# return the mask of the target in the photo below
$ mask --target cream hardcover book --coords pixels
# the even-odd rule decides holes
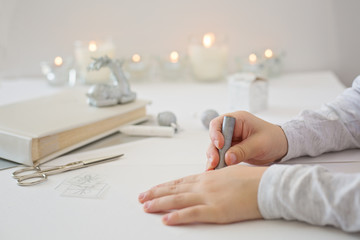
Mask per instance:
[[[142,121],[146,118],[146,106],[149,101],[141,100],[137,100],[130,103],[108,107],[100,108],[93,107],[87,104],[85,90],[66,90],[60,93],[54,95],[42,97],[12,104],[6,105],[0,107],[0,157],[12,161],[28,165],[37,164],[51,159],[79,147],[118,131],[119,127],[125,124]]]

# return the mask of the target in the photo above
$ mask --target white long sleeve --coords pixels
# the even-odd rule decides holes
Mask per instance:
[[[320,166],[290,165],[273,165],[266,170],[260,182],[258,193],[258,200],[260,212],[265,219],[272,219],[283,218],[289,220],[297,220],[316,225],[331,225],[340,228],[345,231],[352,232],[360,231],[360,174],[348,174],[331,172]]]
[[[295,165],[291,166],[273,165],[266,170],[260,182],[258,193],[258,201],[260,212],[265,219],[280,218],[303,221],[317,225],[331,225],[350,232],[360,231],[360,174],[346,174],[330,172],[320,166],[313,166]],[[326,152],[360,147],[360,76],[355,79],[351,88],[346,91],[332,102],[326,105],[320,111],[305,111],[298,117],[282,126],[288,140],[288,153],[281,161],[304,155],[316,156]]]
[[[352,148],[360,148],[360,75],[354,81],[352,87],[347,90],[333,101],[325,105],[318,111],[311,111],[307,110],[302,112],[298,117],[284,124],[282,127],[287,137],[288,143],[288,154],[281,160],[283,161],[304,155],[315,156],[319,155],[325,152],[336,151]]]

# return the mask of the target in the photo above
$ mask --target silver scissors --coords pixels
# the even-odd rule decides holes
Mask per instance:
[[[61,166],[49,167],[45,169],[41,169],[39,166],[35,166],[25,167],[14,172],[13,171],[13,176],[17,181],[19,186],[30,186],[38,184],[47,180],[47,176],[65,172],[82,168],[102,163],[111,161],[116,160],[125,154],[114,154],[114,155],[99,157],[86,160],[77,161],[66,164]],[[27,174],[22,174],[27,172],[31,172]]]

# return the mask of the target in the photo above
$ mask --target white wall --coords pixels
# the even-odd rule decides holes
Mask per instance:
[[[144,0],[103,0],[99,1],[73,0],[52,1],[46,0],[0,0],[0,75],[8,77],[40,75],[39,62],[52,59],[57,55],[72,56],[74,40],[83,40],[102,39],[111,36],[114,40],[119,58],[137,52],[150,55],[164,55],[174,49],[186,54],[189,34],[200,34],[210,31],[228,36],[231,57],[246,55],[251,51],[267,48],[286,50],[285,71],[334,70],[348,85],[357,73],[359,66],[357,61],[360,23],[355,14],[360,8],[360,1],[352,0],[337,1],[333,0],[304,0],[300,1],[290,0],[185,0],[179,1],[157,0],[148,1]]]
[[[350,0],[338,1],[334,0],[335,24],[336,22],[335,28],[336,32],[338,56],[337,60],[337,64],[334,68],[334,70],[347,85],[350,85],[353,79],[358,75],[360,75],[360,0]]]

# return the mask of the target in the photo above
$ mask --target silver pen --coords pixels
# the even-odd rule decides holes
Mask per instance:
[[[227,151],[231,146],[232,138],[235,125],[235,118],[227,116],[225,116],[223,120],[222,129],[222,133],[224,137],[224,144],[223,148],[219,149],[219,157],[220,157],[218,165],[214,168],[216,169],[219,169],[227,166],[225,162],[225,155]]]

